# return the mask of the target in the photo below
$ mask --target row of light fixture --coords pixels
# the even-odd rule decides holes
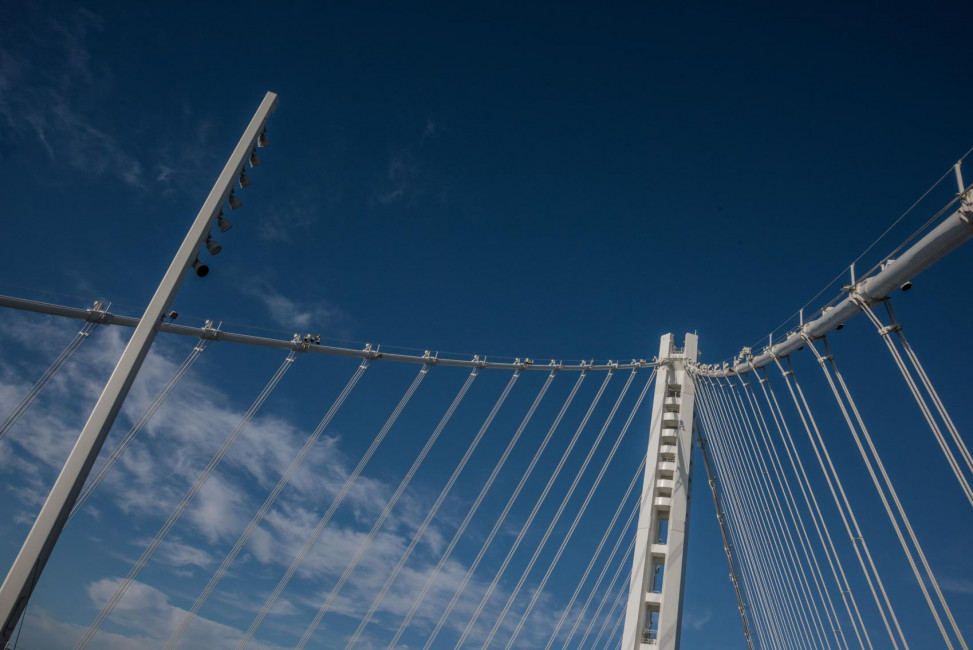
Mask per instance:
[[[250,167],[255,167],[261,163],[261,159],[257,156],[256,149],[266,147],[269,143],[265,128],[258,137],[256,145],[251,152],[249,159]],[[214,256],[221,252],[222,247],[213,237],[211,232],[205,240],[205,246],[207,251]],[[232,222],[224,216],[222,207],[217,217],[217,225],[222,234],[232,229]],[[200,261],[198,255],[191,266],[199,277],[205,277],[209,272],[209,267]],[[239,172],[238,182],[241,189],[249,187],[252,182],[245,172],[247,166],[243,165]],[[228,203],[231,210],[237,210],[243,203],[235,194],[235,188],[230,191],[228,198]]]

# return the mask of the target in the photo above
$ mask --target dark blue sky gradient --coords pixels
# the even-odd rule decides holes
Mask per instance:
[[[188,278],[175,304],[183,324],[222,319],[227,329],[283,336],[311,330],[328,339],[455,353],[570,360],[652,358],[662,333],[698,331],[704,361],[719,362],[767,335],[850,263],[972,145],[969,29],[973,6],[966,2],[765,4],[637,3],[582,6],[551,3],[300,4],[296,3],[26,3],[0,0],[0,292],[85,307],[94,297],[112,300],[114,312],[138,316],[265,90],[281,96],[261,158],[228,233],[206,279]],[[962,366],[971,361],[968,277],[973,249],[963,248],[921,278],[896,304],[959,426],[973,423]],[[870,324],[856,322],[834,338],[865,405],[891,445],[887,461],[905,477],[924,466],[908,452],[916,435],[923,450],[932,443]],[[695,491],[685,647],[740,649],[743,645],[708,493]],[[941,530],[942,573],[959,576],[953,593],[959,618],[973,619],[973,566],[962,549],[973,528],[963,502],[939,495],[954,490],[934,453],[935,474],[912,505],[927,529]],[[276,353],[222,351],[203,367],[233,386],[233,407],[242,410],[280,361]],[[952,197],[957,188],[951,175],[859,264],[870,268]],[[314,373],[304,368],[279,408],[304,426],[320,417]],[[47,586],[44,607],[63,614],[81,589]],[[398,368],[374,393],[391,404],[414,370]],[[443,406],[462,377],[449,375],[428,399],[431,412]],[[42,355],[28,361],[5,347],[29,379],[48,363]],[[319,391],[331,397],[347,374],[342,365]],[[633,459],[645,445],[641,437],[625,447]],[[909,414],[890,416],[885,407],[896,401]],[[891,559],[900,551],[887,542],[879,551]],[[20,542],[4,537],[3,558]],[[802,376],[819,380],[810,358]],[[836,295],[844,278],[811,307]],[[69,620],[86,624],[94,614],[86,611]],[[930,493],[944,506],[924,510]],[[125,569],[99,563],[103,575]],[[482,407],[496,394],[484,388]]]

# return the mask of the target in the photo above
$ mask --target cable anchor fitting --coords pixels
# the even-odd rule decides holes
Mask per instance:
[[[85,321],[101,324],[105,324],[109,322],[110,316],[108,309],[111,305],[106,305],[101,301],[94,301],[92,307],[87,309],[88,316],[86,317]]]
[[[209,340],[218,340],[220,332],[219,325],[214,327],[214,321],[210,320],[206,320],[202,329],[202,333],[201,338]]]
[[[878,332],[881,336],[885,337],[892,332],[896,332],[901,331],[902,328],[900,324],[894,323],[887,326],[879,328]]]

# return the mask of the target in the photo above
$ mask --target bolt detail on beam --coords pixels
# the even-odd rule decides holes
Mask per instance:
[[[694,388],[685,366],[698,361],[697,335],[686,334],[683,348],[676,347],[673,334],[665,334],[661,340],[659,377],[655,389],[642,495],[622,642],[622,650],[675,650],[679,648],[688,529],[689,503],[692,469],[694,410]]]

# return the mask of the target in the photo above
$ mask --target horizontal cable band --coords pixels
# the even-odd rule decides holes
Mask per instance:
[[[361,350],[316,344],[297,337],[291,340],[269,338],[230,332],[212,327],[192,327],[163,322],[158,329],[162,332],[212,340],[305,352],[364,359],[456,367],[489,369],[563,371],[602,371],[656,367],[661,363],[642,359],[624,363],[590,363],[567,364],[552,361],[547,364],[535,363],[531,360],[508,362],[492,362],[475,356],[472,360],[445,358],[428,355],[412,355],[382,352],[376,347],[367,346]],[[95,309],[80,309],[8,296],[0,295],[0,306],[51,315],[79,319],[106,325],[117,325],[134,328],[139,324],[139,318],[118,315]]]

